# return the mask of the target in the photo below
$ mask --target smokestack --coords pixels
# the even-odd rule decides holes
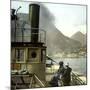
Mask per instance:
[[[40,6],[37,4],[30,4],[29,7],[29,18],[31,25],[31,42],[36,43],[38,42],[38,38],[39,28],[39,16]]]

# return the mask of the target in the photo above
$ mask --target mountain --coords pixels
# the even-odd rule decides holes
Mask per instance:
[[[81,46],[80,42],[79,42],[68,37],[62,34],[63,33],[59,31],[61,30],[59,30],[55,27],[54,22],[55,19],[51,12],[43,5],[40,5],[41,9],[40,7],[40,19],[39,24],[40,22],[39,27],[39,28],[45,30],[46,34],[46,40],[47,52],[50,56],[51,55],[65,51],[63,52],[72,51],[73,51],[81,47]],[[21,14],[17,14],[19,15],[17,16],[21,18],[19,20],[23,21],[23,20],[29,24],[27,24],[25,25],[26,29],[27,27],[30,28],[29,21],[28,22],[29,18],[28,20],[28,14],[20,13]],[[20,22],[20,26],[24,26],[21,24],[24,24]],[[28,33],[29,32],[25,33],[28,34]]]
[[[73,39],[80,42],[82,45],[82,46],[86,46],[86,34],[84,34],[79,31],[77,32],[73,35],[72,34],[71,39]]]
[[[47,48],[48,52],[53,53],[51,54],[59,53],[64,51],[65,52],[69,52],[73,51],[78,48],[79,48],[81,44],[77,41],[71,39],[63,35],[57,28],[53,27],[54,28],[50,31],[49,29],[47,32],[47,39],[46,43],[47,41],[46,45],[47,43]]]

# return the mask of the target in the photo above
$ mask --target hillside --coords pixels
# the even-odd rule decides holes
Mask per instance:
[[[77,32],[73,35],[72,34],[71,39],[73,39],[80,42],[82,45],[82,46],[86,46],[86,34],[84,34],[79,31]]]

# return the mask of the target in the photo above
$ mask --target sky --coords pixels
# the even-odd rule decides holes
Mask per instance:
[[[54,23],[55,25],[58,29],[59,30],[65,35],[69,37],[70,37],[75,33],[78,31],[80,31],[85,34],[86,32],[86,6],[80,5],[75,5],[61,4],[44,3],[43,3],[48,9],[52,14],[54,17]],[[23,13],[21,12],[26,13],[28,13],[29,10],[28,9],[29,2],[18,2],[15,1],[11,2],[11,8],[19,9],[18,8],[20,5],[21,7],[19,11],[18,9],[18,13]]]

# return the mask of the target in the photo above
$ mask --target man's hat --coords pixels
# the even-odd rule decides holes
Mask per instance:
[[[63,61],[61,61],[60,60],[59,65],[63,65]]]

